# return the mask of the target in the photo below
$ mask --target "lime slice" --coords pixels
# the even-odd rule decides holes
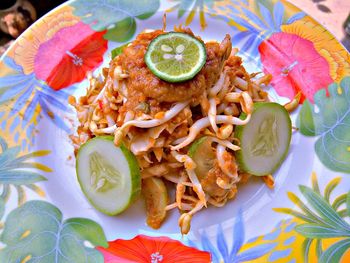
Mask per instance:
[[[236,126],[235,130],[235,134],[241,143],[241,149],[236,152],[236,158],[239,164],[240,169],[257,176],[261,176],[271,174],[279,167],[287,155],[291,140],[291,130],[292,132],[291,120],[289,114],[285,108],[279,104],[271,102],[254,103],[254,110],[251,119],[247,125],[241,126]]]
[[[179,82],[191,79],[199,72],[206,62],[206,49],[204,43],[189,35],[184,33],[171,32],[169,33],[163,34],[153,39],[149,46],[145,57],[145,61],[148,67],[152,72],[154,74],[161,79],[170,82]]]
[[[141,178],[137,161],[133,154],[124,146],[116,147],[113,142],[114,137],[110,136],[100,136],[91,139],[81,146],[77,154],[76,167],[78,180],[83,192],[92,205],[98,210],[109,215],[115,215],[123,211],[136,199],[140,192]]]

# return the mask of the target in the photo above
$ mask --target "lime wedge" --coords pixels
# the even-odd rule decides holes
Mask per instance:
[[[145,61],[148,67],[152,72],[154,74],[161,79],[170,82],[179,82],[191,79],[199,72],[206,62],[206,49],[204,43],[194,37],[184,33],[172,32],[160,35],[154,39],[152,41],[149,45],[145,57]]]

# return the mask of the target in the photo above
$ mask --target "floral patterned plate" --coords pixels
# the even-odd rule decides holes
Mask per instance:
[[[267,0],[216,1],[212,0],[73,0],[55,9],[28,29],[0,60],[0,195],[1,241],[0,262],[153,262],[350,262],[350,56],[336,39],[313,19],[285,1]],[[293,133],[291,149],[287,158],[275,175],[276,185],[271,191],[256,180],[241,188],[236,199],[222,208],[208,208],[193,219],[191,233],[183,237],[179,234],[176,211],[172,212],[160,230],[153,230],[146,226],[142,199],[118,217],[109,217],[94,210],[85,199],[76,181],[73,149],[69,137],[77,124],[74,112],[67,102],[68,95],[82,95],[87,85],[86,76],[89,71],[95,74],[109,62],[112,49],[134,38],[137,33],[147,28],[161,28],[163,12],[167,12],[168,29],[180,24],[189,26],[206,40],[213,39],[221,40],[226,33],[233,35],[233,45],[238,47],[249,71],[263,71],[274,75],[269,92],[278,101],[282,103],[300,91],[303,97],[297,112],[292,114],[293,125],[299,129]]]

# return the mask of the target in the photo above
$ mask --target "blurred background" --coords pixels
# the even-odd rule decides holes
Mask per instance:
[[[40,0],[0,0],[0,55],[4,53],[11,43],[31,24],[57,6],[66,1],[58,0],[48,0],[44,1]],[[321,24],[331,32],[332,32],[337,39],[341,41],[346,48],[350,51],[350,0],[289,0],[294,4],[317,20]]]

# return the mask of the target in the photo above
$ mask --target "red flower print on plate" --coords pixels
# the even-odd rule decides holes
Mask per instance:
[[[211,262],[211,257],[209,253],[192,248],[184,245],[180,242],[166,237],[150,237],[143,235],[139,235],[130,240],[124,240],[120,239],[110,242],[108,248],[96,247],[104,256],[105,263],[164,263],[207,263]]]
[[[313,43],[296,35],[282,32],[271,35],[269,39],[262,42],[259,47],[259,50],[264,70],[264,72],[272,74],[273,78],[271,83],[279,95],[293,99],[296,94],[301,91],[302,95],[300,103],[306,98],[313,102],[313,96],[318,90],[326,88],[333,81],[330,75],[330,69],[327,60],[318,53],[314,47]]]
[[[106,31],[98,32],[93,31],[89,26],[81,22],[76,23],[78,24],[60,29],[51,39],[41,44],[35,57],[34,66],[34,72],[38,78],[46,81],[49,86],[55,90],[59,90],[81,81],[85,78],[88,71],[91,71],[103,62],[103,55],[107,49],[107,42],[103,37]]]

